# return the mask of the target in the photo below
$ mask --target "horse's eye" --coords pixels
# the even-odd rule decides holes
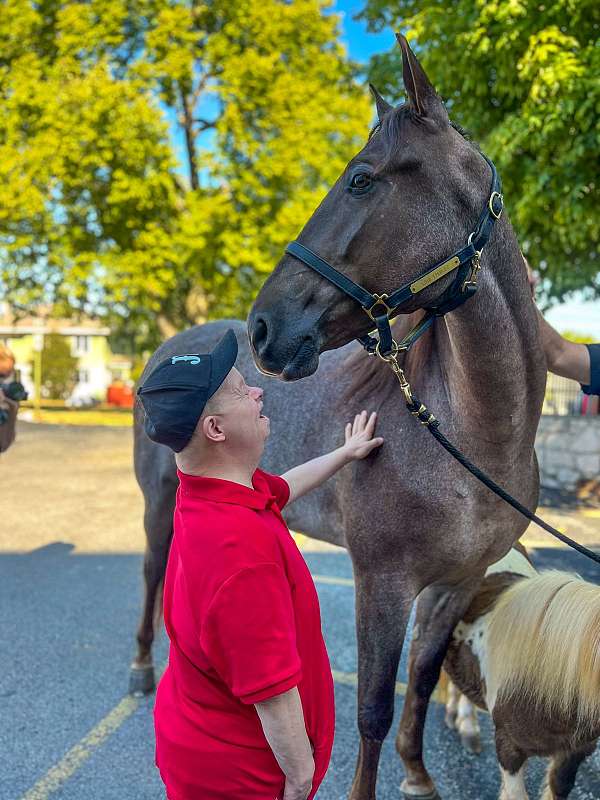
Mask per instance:
[[[372,179],[369,173],[363,172],[357,172],[352,178],[349,185],[350,189],[359,191],[363,191],[367,189],[371,186]]]

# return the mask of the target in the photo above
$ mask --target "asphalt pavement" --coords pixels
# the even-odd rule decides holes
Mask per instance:
[[[140,557],[136,555],[78,555],[69,544],[56,542],[26,554],[0,555],[0,651],[2,655],[0,694],[4,723],[0,726],[1,800],[60,798],[67,800],[158,800],[165,797],[153,761],[152,697],[137,702],[126,698],[128,671],[141,596]],[[336,680],[337,725],[332,764],[318,796],[319,800],[343,800],[352,780],[357,750],[355,686],[356,658],[351,562],[345,552],[306,552],[305,557],[315,578],[321,603],[324,631]],[[485,751],[478,757],[463,752],[452,732],[444,727],[442,705],[432,703],[426,733],[426,760],[444,800],[495,800],[500,786],[489,719],[481,714]],[[378,786],[378,800],[397,800],[403,772],[393,744],[394,727],[383,749]],[[580,769],[574,800],[600,798],[598,760],[596,756]],[[577,569],[594,578],[584,561],[557,548],[535,552],[539,565]],[[533,759],[527,772],[531,797],[536,797],[544,770],[543,762]],[[157,665],[166,662],[166,641],[162,635],[156,649]],[[398,723],[403,696],[397,694],[394,726]],[[403,662],[398,680],[406,678]]]
[[[152,713],[153,698],[133,699],[126,694],[142,595],[141,556],[144,540],[141,522],[142,504],[131,470],[131,431],[20,425],[16,444],[2,459],[2,505],[0,545],[0,800],[165,800],[154,760]],[[351,561],[345,551],[305,540],[301,545],[319,591],[325,636],[336,683],[336,737],[330,770],[318,794],[318,800],[345,800],[354,772],[358,743],[356,724],[356,652]],[[455,735],[444,727],[442,705],[432,702],[426,730],[425,758],[444,800],[497,800],[499,780],[489,717],[481,715],[485,751],[478,757],[463,752]],[[579,508],[568,498],[548,496],[542,515],[589,546],[599,546],[600,510]],[[538,566],[572,569],[591,581],[600,579],[596,565],[555,544],[542,532],[529,530],[526,539]],[[403,768],[393,746],[403,700],[401,689],[397,692],[394,725],[383,748],[378,785],[378,800],[398,800]],[[581,767],[572,800],[600,800],[600,759],[597,753]],[[544,769],[542,761],[531,760],[527,780],[531,798],[537,797]],[[158,668],[167,662],[165,635],[156,642],[155,657]],[[406,681],[405,654],[397,679]]]

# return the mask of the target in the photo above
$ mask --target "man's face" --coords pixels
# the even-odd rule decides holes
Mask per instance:
[[[262,414],[263,400],[263,390],[259,387],[248,386],[240,372],[234,367],[229,373],[220,388],[211,400],[211,405],[214,409],[213,414],[219,418],[219,423],[223,429],[229,446],[252,457],[261,454],[270,431],[270,419]]]

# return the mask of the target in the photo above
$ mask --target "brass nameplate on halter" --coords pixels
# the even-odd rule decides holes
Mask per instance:
[[[438,267],[417,280],[410,285],[410,290],[414,295],[447,274],[460,265],[460,259],[455,256],[442,264]]]

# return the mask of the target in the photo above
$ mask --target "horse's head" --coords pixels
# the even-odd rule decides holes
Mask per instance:
[[[451,124],[443,103],[404,38],[398,37],[402,51],[404,84],[409,100],[397,108],[390,107],[374,90],[379,121],[363,149],[352,160],[301,231],[298,241],[373,293],[390,292],[417,276],[420,272],[465,243],[489,195],[490,168],[476,149]],[[374,325],[356,302],[293,256],[286,253],[263,286],[253,306],[248,321],[249,336],[256,363],[261,370],[290,381],[315,373],[320,353],[340,346],[372,329]],[[405,314],[431,304],[446,290],[454,277],[450,275],[431,285],[401,309]]]

